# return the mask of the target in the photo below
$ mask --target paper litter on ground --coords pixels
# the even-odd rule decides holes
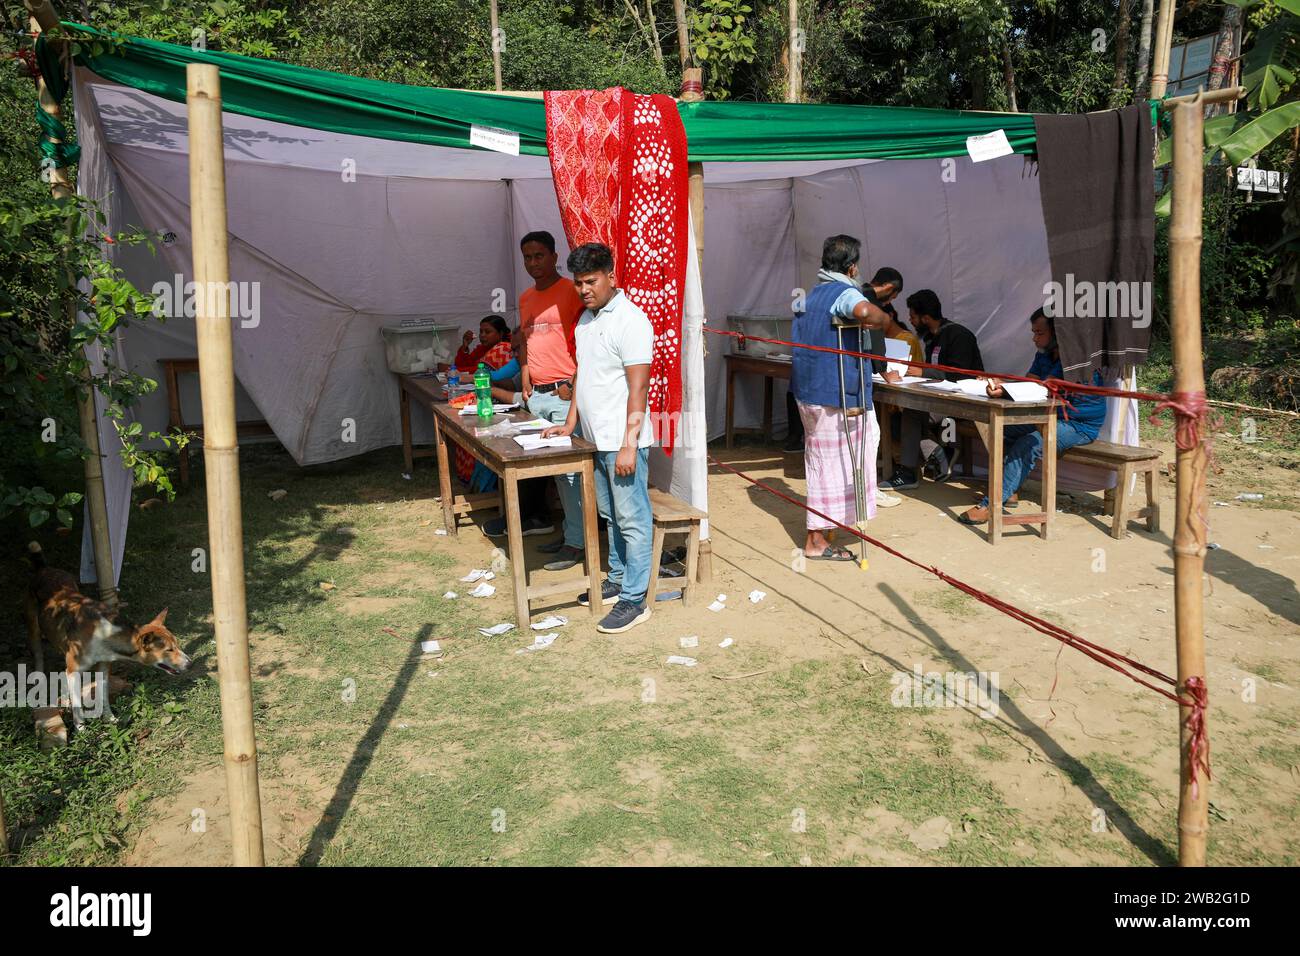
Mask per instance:
[[[426,640],[421,642],[421,647],[422,653],[427,654],[436,653],[440,651],[440,646],[437,640]]]
[[[688,636],[680,638],[679,645],[682,648],[693,648],[698,646],[699,642],[698,636]]]
[[[720,601],[713,601],[708,607],[709,611],[719,612],[725,609],[725,605]]]
[[[533,643],[527,647],[516,650],[515,654],[521,654],[534,652],[549,647],[557,637],[559,633],[551,633],[535,637]]]
[[[734,642],[732,638],[728,637],[717,645],[721,648],[726,648],[732,646]]]
[[[749,599],[752,603],[756,604],[762,601],[766,596],[766,592],[757,589],[750,592]]]
[[[445,536],[448,534],[447,530],[444,528],[439,528],[434,531],[434,535]]]
[[[560,615],[549,615],[543,620],[529,625],[534,630],[547,630],[551,628],[567,625],[568,621],[567,617]]]
[[[495,577],[495,573],[489,570],[483,569],[473,569],[465,576],[460,579],[461,582],[470,583],[481,580],[491,580]]]
[[[492,596],[495,593],[496,587],[482,580],[472,591],[469,592],[470,596],[480,598],[484,598]]]
[[[443,594],[444,599],[456,599],[458,596],[457,592],[453,591],[448,591]]]
[[[688,667],[693,667],[697,665],[697,660],[689,657],[677,655],[672,655],[667,658],[666,663],[680,665]]]
[[[496,636],[504,633],[514,628],[514,624],[509,622],[504,622],[488,628],[479,628],[480,633],[486,636]]]

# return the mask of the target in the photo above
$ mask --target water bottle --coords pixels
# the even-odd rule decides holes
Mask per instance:
[[[474,385],[477,402],[477,416],[481,423],[488,423],[494,416],[491,388],[491,379],[487,364],[480,363],[474,375]]]
[[[460,371],[453,365],[448,369],[447,376],[447,389],[449,394],[459,388],[460,382]]]

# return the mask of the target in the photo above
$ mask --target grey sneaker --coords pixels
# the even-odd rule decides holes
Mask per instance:
[[[562,571],[574,567],[583,561],[584,550],[565,545],[559,549],[555,559],[544,564],[544,568],[549,571]]]
[[[601,603],[604,605],[612,605],[617,602],[622,591],[621,583],[615,583],[606,578],[601,582]],[[581,606],[590,606],[590,601],[588,592],[583,592],[578,599]]]
[[[623,632],[649,619],[651,615],[651,609],[647,603],[635,604],[625,600],[619,599],[612,610],[597,626],[597,631],[601,633],[613,634]]]
[[[549,534],[555,531],[554,525],[549,521],[538,518],[529,518],[522,521],[522,536],[530,536],[544,534]]]

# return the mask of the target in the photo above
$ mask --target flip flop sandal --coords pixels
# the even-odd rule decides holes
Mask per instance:
[[[815,556],[805,555],[806,559],[810,561],[824,561],[847,562],[856,561],[851,552],[842,547],[834,546],[829,546],[819,555]]]
[[[963,513],[957,516],[957,520],[964,525],[975,526],[987,523],[988,518],[980,519],[973,519],[969,517],[967,513]]]

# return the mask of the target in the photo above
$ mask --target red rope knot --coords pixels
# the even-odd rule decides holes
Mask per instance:
[[[1195,392],[1174,392],[1157,404],[1150,418],[1151,424],[1157,424],[1159,416],[1167,409],[1173,412],[1176,420],[1175,431],[1176,448],[1184,451],[1191,450],[1201,443],[1201,429],[1205,426],[1209,408],[1204,391]]]
[[[680,94],[693,93],[703,93],[702,81],[693,79],[683,79],[680,89]]]
[[[1209,745],[1205,717],[1208,706],[1208,693],[1204,678],[1197,676],[1187,678],[1184,686],[1187,693],[1191,698],[1191,702],[1182,701],[1183,705],[1191,707],[1191,712],[1185,721],[1190,733],[1188,748],[1188,770],[1193,800],[1199,796],[1198,776],[1198,768],[1203,769],[1207,780],[1212,779],[1209,763]]]
[[[1070,384],[1060,379],[1048,378],[1041,382],[1054,400],[1061,405],[1064,413],[1061,418],[1068,421],[1070,412],[1077,410],[1067,396]]]

